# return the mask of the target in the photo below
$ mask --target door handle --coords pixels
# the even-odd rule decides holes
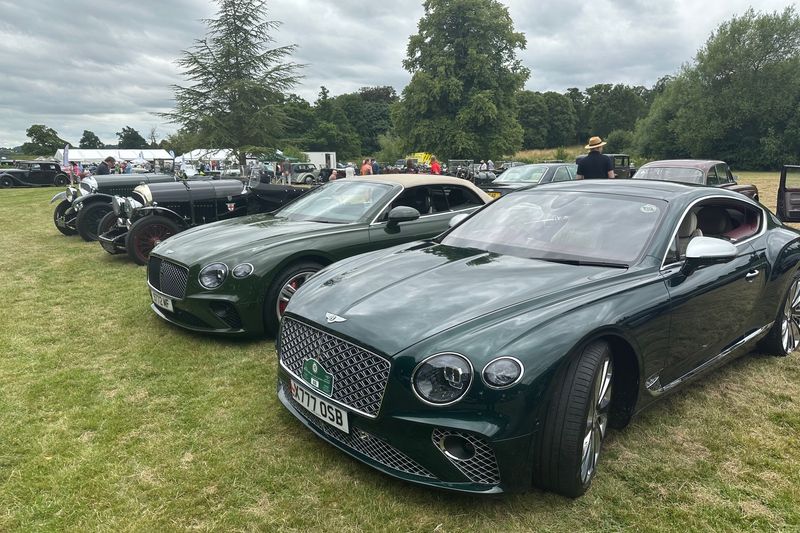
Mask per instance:
[[[753,281],[759,274],[761,272],[758,270],[753,270],[749,272],[745,275],[745,280],[749,282]]]

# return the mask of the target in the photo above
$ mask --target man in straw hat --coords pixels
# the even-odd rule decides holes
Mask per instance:
[[[587,156],[580,158],[577,162],[578,166],[576,179],[611,179],[615,177],[612,160],[609,157],[602,154],[603,147],[607,144],[598,136],[594,136],[589,139],[589,143],[584,148],[590,151]]]

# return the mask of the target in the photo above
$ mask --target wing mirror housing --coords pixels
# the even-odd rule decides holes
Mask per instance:
[[[452,217],[449,222],[449,227],[451,228],[459,224],[469,216],[469,215],[465,213],[461,213]]]
[[[388,226],[395,227],[399,225],[399,223],[411,221],[419,219],[420,215],[419,211],[414,208],[406,206],[397,206],[390,210],[388,217]]]
[[[738,252],[736,248],[731,242],[721,239],[711,237],[699,236],[694,238],[689,242],[685,256],[685,263],[683,269],[683,274],[688,275],[703,266],[726,263],[732,260],[737,256]]]

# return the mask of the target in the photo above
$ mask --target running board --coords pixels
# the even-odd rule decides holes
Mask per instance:
[[[746,336],[733,344],[714,357],[683,375],[665,386],[661,386],[660,380],[660,376],[657,374],[648,378],[645,384],[651,395],[656,396],[660,396],[701,373],[705,370],[719,363],[730,355],[739,348],[763,335],[771,328],[774,323],[773,321]]]

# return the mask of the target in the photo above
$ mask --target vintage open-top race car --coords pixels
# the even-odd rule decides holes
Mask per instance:
[[[112,200],[115,195],[128,196],[139,184],[173,182],[177,179],[175,175],[161,174],[113,174],[111,175],[99,175],[85,178],[76,186],[71,185],[63,192],[58,193],[51,199],[50,203],[58,202],[54,210],[53,217],[56,228],[64,235],[72,235],[79,234],[84,240],[89,241],[97,240],[99,222],[112,210]]]
[[[100,245],[111,254],[125,253],[138,264],[145,265],[153,247],[167,238],[191,227],[246,215],[270,212],[307,192],[309,188],[268,183],[268,178],[253,177],[246,188],[240,180],[196,181],[186,181],[140,185],[134,189],[129,197],[116,196],[112,202],[112,209],[99,224],[103,231],[99,236]]]

